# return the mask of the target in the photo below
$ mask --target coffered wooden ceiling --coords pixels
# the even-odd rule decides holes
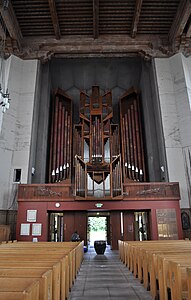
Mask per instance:
[[[0,11],[1,15],[0,24],[0,34],[3,41],[6,39],[6,54],[14,54],[25,59],[33,58],[48,59],[52,57],[81,57],[126,56],[128,57],[140,55],[147,59],[155,57],[169,56],[181,51],[186,55],[190,55],[191,51],[191,0],[185,0],[102,0],[8,0],[0,0]]]

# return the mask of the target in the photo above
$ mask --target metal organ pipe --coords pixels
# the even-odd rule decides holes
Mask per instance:
[[[70,170],[71,163],[70,158],[70,124],[71,126],[70,121],[70,115],[68,115],[67,130],[67,138],[66,142],[67,148],[66,166],[66,178],[69,178]]]
[[[66,175],[67,171],[66,169],[67,161],[67,143],[66,145],[68,137],[68,132],[67,128],[68,124],[68,113],[66,109],[65,114],[65,136],[64,151],[64,159],[63,170],[64,168],[63,173],[64,173],[63,175],[63,179],[66,179],[67,177],[67,173]]]
[[[63,160],[64,144],[64,131],[65,115],[65,108],[66,107],[62,106],[62,112],[61,127],[61,147],[60,162],[60,171],[61,181],[63,178]]]
[[[136,135],[135,117],[134,116],[134,106],[132,103],[130,107],[131,111],[131,115],[132,131],[132,135],[133,149],[134,163],[134,167],[136,170],[138,160],[137,159],[137,150]],[[135,178],[135,173],[134,176]]]
[[[137,167],[138,165],[138,178],[140,182],[140,171],[142,168],[142,156],[141,149],[140,136],[139,123],[139,119],[137,105],[136,101],[134,100],[135,117],[135,125],[136,135],[137,149],[138,163]]]
[[[60,162],[61,146],[61,127],[62,111],[62,104],[63,103],[59,102],[58,107],[58,116],[57,133],[57,145],[56,162],[56,180],[57,182],[60,181]]]
[[[69,106],[71,103],[71,99],[64,94],[62,90],[58,90],[58,91],[55,95],[55,99],[53,103],[52,114],[51,136],[50,139],[50,152],[49,175],[49,182],[59,182],[64,179],[69,178],[70,174],[71,160],[71,147],[70,143],[71,135],[71,115],[70,111],[71,107]]]
[[[121,99],[121,113],[122,139],[122,143],[123,149],[122,147],[124,170],[124,177],[137,181],[145,181],[146,177],[145,176],[144,149],[143,148],[143,140],[141,124],[141,120],[139,102],[136,91],[132,88],[131,90],[124,95]]]
[[[55,108],[55,107],[53,104],[52,111],[52,118],[51,129],[50,144],[50,156],[49,171],[49,182],[54,182],[55,178],[55,170],[53,168],[53,140],[54,124],[53,119]]]
[[[142,164],[142,170],[141,168],[143,175],[142,173],[142,176],[140,172],[141,178],[140,177],[141,181],[145,181],[146,179],[145,165],[144,156],[144,150],[143,141],[142,132],[141,123],[141,119],[139,105],[138,103],[138,113],[139,123],[140,139],[141,156]]]
[[[53,146],[53,152],[52,169],[52,174],[55,174],[53,175],[54,177],[53,179],[55,182],[56,178],[56,154],[57,148],[56,150],[57,146],[57,133],[58,127],[57,129],[58,119],[58,112],[59,100],[58,96],[56,97],[55,106],[54,123],[54,129]]]

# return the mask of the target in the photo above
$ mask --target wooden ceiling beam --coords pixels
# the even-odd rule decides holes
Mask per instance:
[[[23,37],[21,31],[20,27],[15,14],[11,1],[9,0],[8,5],[9,6],[5,8],[3,4],[3,1],[1,1],[0,8],[0,13],[2,17],[3,21],[10,36],[13,40],[16,40],[17,44],[19,49],[21,49],[21,45]]]
[[[142,0],[136,0],[135,8],[134,12],[133,23],[132,21],[131,37],[134,38],[135,38],[137,33],[137,29],[139,21],[141,10],[142,4]]]
[[[169,41],[172,45],[175,42],[176,38],[182,35],[187,22],[191,14],[191,1],[189,0],[181,0],[175,17],[172,24],[171,28],[169,32]]]
[[[93,0],[93,35],[94,39],[97,39],[99,35],[99,0]]]
[[[48,59],[53,56],[58,57],[127,57],[132,55],[136,56],[141,54],[144,58],[159,56],[166,57],[166,53],[164,54],[160,51],[159,47],[162,47],[167,40],[161,40],[159,36],[155,35],[151,36],[151,34],[148,39],[143,35],[137,36],[136,40],[129,37],[123,38],[123,43],[121,43],[121,36],[115,36],[105,35],[103,36],[99,35],[98,39],[83,37],[66,36],[57,41],[53,38],[44,36],[38,38],[25,38],[25,47],[20,55],[16,54],[20,57],[24,59],[31,59],[35,58]]]
[[[59,40],[61,37],[60,29],[58,19],[56,7],[55,2],[55,0],[49,0],[49,5],[52,21],[55,34],[56,39]]]

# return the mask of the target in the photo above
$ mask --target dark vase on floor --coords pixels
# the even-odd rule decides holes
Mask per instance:
[[[97,254],[104,254],[106,247],[106,241],[102,240],[96,240],[98,241],[94,241],[94,247]]]

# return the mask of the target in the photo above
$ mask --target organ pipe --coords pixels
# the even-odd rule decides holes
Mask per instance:
[[[72,127],[71,129],[72,119],[71,121],[72,111],[71,100],[62,90],[58,89],[58,90],[55,94],[55,100],[53,101],[52,116],[51,134],[50,141],[50,153],[49,176],[49,182],[55,183],[60,182],[67,179],[70,179],[71,175],[71,149]]]
[[[102,97],[98,86],[92,86],[92,95],[90,96],[83,92],[80,93],[80,121],[78,125],[76,124],[74,128],[74,152],[76,156],[75,163],[76,164],[75,171],[75,188],[77,197],[85,197],[85,195],[96,197],[108,197],[108,191],[115,197],[121,196],[122,191],[121,178],[121,160],[117,161],[114,167],[113,162],[120,153],[119,130],[118,125],[112,124],[112,119],[113,115],[112,108],[112,96],[111,91],[105,92]],[[89,156],[89,161],[84,162],[84,149],[81,156],[79,147],[80,143],[87,145],[85,150],[90,152],[86,156],[86,160]],[[90,190],[85,192],[83,191],[87,184],[87,178],[89,182]]]
[[[144,159],[143,136],[142,131],[141,120],[138,93],[132,88],[122,96],[120,100],[120,106],[121,128],[122,155],[124,181],[146,181],[145,164]]]

